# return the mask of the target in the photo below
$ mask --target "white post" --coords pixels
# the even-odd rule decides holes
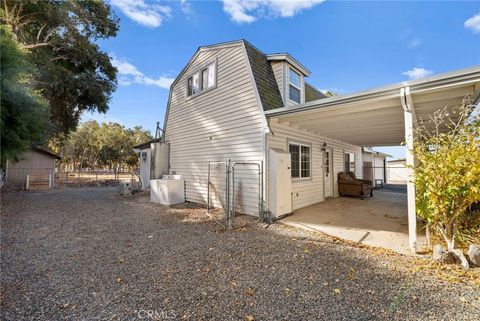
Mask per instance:
[[[402,88],[401,93],[402,105],[404,109],[405,138],[406,146],[406,162],[408,175],[407,186],[408,231],[409,231],[409,246],[412,252],[416,254],[417,245],[416,222],[416,210],[415,187],[413,180],[414,155],[412,151],[413,147],[413,106],[408,87],[406,89]]]

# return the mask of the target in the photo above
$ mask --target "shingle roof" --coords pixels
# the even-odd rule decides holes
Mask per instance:
[[[307,102],[325,98],[328,98],[328,96],[323,93],[312,86],[306,82],[305,83],[305,102]]]
[[[31,149],[39,153],[43,154],[52,158],[59,159],[61,159],[62,158],[58,155],[54,153],[53,153],[45,148],[38,146],[32,146]]]
[[[160,139],[156,138],[158,139],[153,139],[141,144],[133,146],[133,149],[143,149],[150,148],[151,144],[156,142],[160,142]]]
[[[245,46],[249,62],[251,66],[254,78],[258,91],[262,105],[264,110],[270,110],[284,107],[283,101],[271,65],[268,61],[266,55],[264,54],[252,45],[246,41],[244,41]]]

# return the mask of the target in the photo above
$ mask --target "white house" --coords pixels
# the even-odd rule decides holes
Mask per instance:
[[[423,118],[441,106],[458,106],[466,94],[478,101],[480,85],[480,67],[472,68],[418,80],[408,81],[353,94],[328,98],[306,82],[311,72],[288,53],[267,55],[245,40],[200,47],[171,85],[165,119],[163,143],[169,145],[169,173],[182,175],[185,180],[186,201],[224,206],[233,202],[234,210],[260,216],[266,211],[276,215],[291,211],[338,196],[337,175],[343,171],[352,171],[360,179],[363,175],[362,146],[385,146],[400,145],[405,140],[410,147],[415,119]],[[410,247],[414,250],[416,246],[415,193],[413,184],[408,184],[408,204]],[[240,177],[240,169],[246,168],[248,163],[253,163],[250,174]],[[228,179],[212,179],[213,173],[224,172]],[[413,157],[407,149],[407,163],[413,164]],[[236,202],[243,202],[237,209]],[[258,212],[257,199],[261,205]]]

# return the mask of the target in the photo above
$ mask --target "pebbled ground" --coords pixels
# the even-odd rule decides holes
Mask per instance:
[[[276,224],[268,226],[245,217],[238,219],[236,225],[247,225],[232,231],[225,231],[205,214],[205,210],[190,204],[170,208],[150,203],[146,196],[119,197],[115,188],[84,188],[47,191],[2,193],[1,210],[1,320],[222,320],[480,320],[480,289],[471,285],[447,283],[422,272],[411,272],[412,259],[384,252],[353,247],[321,235]]]

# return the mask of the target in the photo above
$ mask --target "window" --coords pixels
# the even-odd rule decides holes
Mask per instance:
[[[294,102],[296,103],[300,103],[301,101],[301,76],[296,72],[292,69],[290,67],[289,72],[289,99]]]
[[[211,63],[211,64],[199,71],[195,73],[187,79],[187,96],[191,96],[199,93],[207,89],[214,87],[216,79],[215,72],[215,63]]]
[[[292,143],[289,146],[289,151],[291,155],[291,178],[310,178],[310,167],[311,157],[310,146]]]
[[[344,171],[348,172],[352,172],[355,173],[355,154],[351,153],[345,153],[344,156]]]

